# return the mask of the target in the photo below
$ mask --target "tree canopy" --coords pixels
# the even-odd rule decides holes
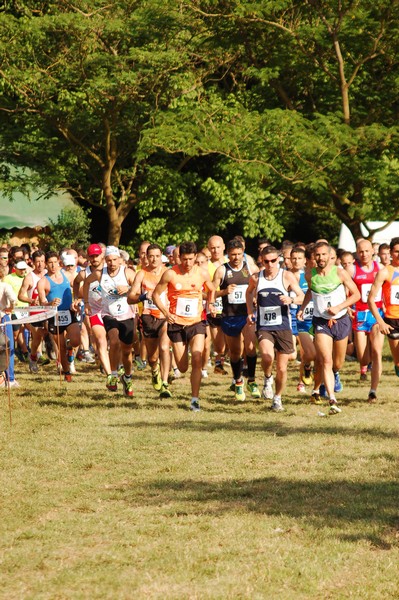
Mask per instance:
[[[334,215],[358,235],[365,220],[393,220],[399,215],[398,190],[398,79],[399,4],[382,0],[342,0],[333,3],[320,0],[260,0],[256,1],[194,0],[118,0],[34,1],[7,1],[0,17],[1,60],[0,65],[0,160],[31,168],[49,188],[65,188],[81,201],[102,208],[110,221],[108,242],[118,244],[125,219],[134,208],[137,219],[133,235],[162,240],[201,239],[236,222],[247,237],[263,235],[280,240],[292,215],[316,214],[327,220]]]

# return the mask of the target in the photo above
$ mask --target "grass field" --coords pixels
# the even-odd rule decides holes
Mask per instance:
[[[13,423],[10,428],[6,391],[2,390],[1,414],[0,599],[252,598],[399,598],[399,534],[398,437],[399,381],[387,356],[377,405],[367,405],[368,384],[358,382],[357,363],[346,363],[341,376],[346,389],[338,396],[344,412],[333,417],[318,417],[320,407],[310,406],[296,391],[296,365],[290,365],[289,387],[283,399],[286,411],[278,414],[269,411],[270,401],[236,403],[228,390],[229,378],[212,374],[202,385],[200,413],[189,412],[189,380],[187,376],[173,383],[173,399],[160,401],[149,383],[149,370],[135,374],[135,397],[131,399],[105,391],[105,380],[93,366],[78,364],[79,373],[71,384],[60,383],[53,366],[45,367],[33,380],[25,365],[18,365],[21,388],[11,390]]]

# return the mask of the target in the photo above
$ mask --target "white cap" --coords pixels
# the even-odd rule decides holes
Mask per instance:
[[[169,261],[168,257],[166,255],[162,254],[162,263],[168,263]]]
[[[24,261],[20,261],[15,264],[15,268],[22,270],[28,268],[28,264]]]
[[[73,255],[63,254],[62,257],[62,261],[65,267],[66,266],[75,266],[76,263],[75,258]]]
[[[105,252],[105,257],[109,256],[110,255],[115,255],[120,257],[120,253],[119,249],[115,246],[107,246]]]

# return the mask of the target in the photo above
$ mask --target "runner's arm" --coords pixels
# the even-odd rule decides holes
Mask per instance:
[[[174,323],[175,319],[174,315],[172,315],[164,304],[161,299],[161,294],[167,290],[169,282],[171,282],[172,278],[172,270],[168,268],[163,274],[160,281],[155,288],[152,295],[152,299],[157,307],[168,321],[170,323]]]
[[[376,320],[379,327],[381,334],[388,335],[393,328],[392,326],[386,323],[381,316],[375,300],[377,295],[380,291],[382,287],[383,283],[389,279],[389,273],[384,267],[382,270],[378,271],[369,293],[368,298],[368,305],[373,315]]]
[[[253,326],[255,322],[254,305],[254,296],[258,281],[258,273],[254,273],[250,278],[248,286],[246,292],[247,318],[247,323]]]
[[[132,285],[128,294],[127,299],[128,304],[136,304],[144,300],[144,294],[142,294],[142,283],[144,276],[144,271],[140,269],[136,274]]]
[[[28,291],[30,288],[32,284],[32,278],[30,273],[28,273],[24,278],[20,289],[18,295],[18,300],[29,304],[33,304],[36,302],[31,300],[28,295]]]

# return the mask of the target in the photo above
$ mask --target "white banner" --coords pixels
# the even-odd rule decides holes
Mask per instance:
[[[17,317],[17,319],[13,319],[7,323],[14,325],[19,324],[33,323],[48,319],[55,316],[57,313],[57,307],[41,306],[28,306],[26,307],[17,307],[14,309],[14,313]],[[7,322],[3,323],[0,323],[1,326],[5,326]]]

